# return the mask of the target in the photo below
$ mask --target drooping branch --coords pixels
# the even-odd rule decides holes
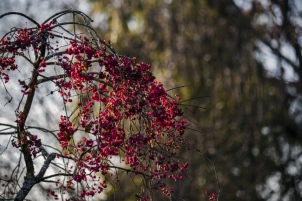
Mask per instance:
[[[10,12],[0,15],[0,19],[6,16],[11,15],[19,15],[29,20],[33,23],[38,27],[40,27],[40,24],[30,17],[22,13],[18,12]]]
[[[84,13],[80,11],[74,10],[68,9],[70,10],[65,10],[57,13],[51,16],[42,23],[43,24],[45,24],[54,19],[56,20],[61,17],[67,14],[74,13],[79,14],[85,18],[88,18],[92,23],[93,21],[89,16]]]

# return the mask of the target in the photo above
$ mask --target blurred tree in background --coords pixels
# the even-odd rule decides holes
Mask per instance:
[[[177,89],[182,95],[183,100],[192,99],[184,103],[207,108],[186,107],[187,114],[192,120],[191,127],[202,132],[189,133],[190,139],[215,165],[220,184],[221,200],[302,200],[302,185],[301,174],[302,152],[301,145],[302,141],[301,122],[302,81],[301,28],[302,3],[298,0],[233,1],[229,0],[193,0],[181,1],[173,0],[137,0],[127,1],[123,0],[103,1],[92,0],[92,14],[100,33],[106,40],[110,39],[119,52],[137,56],[137,59],[150,62],[161,80],[169,88],[186,85]],[[176,188],[175,196],[184,200],[206,200],[205,189],[219,191],[211,163],[201,154],[193,151],[182,155],[190,160],[190,180],[186,179]],[[128,193],[121,195],[126,200],[131,200],[131,188]],[[127,189],[126,183],[121,188]],[[170,78],[178,81],[172,83]],[[112,199],[108,193],[108,200]]]

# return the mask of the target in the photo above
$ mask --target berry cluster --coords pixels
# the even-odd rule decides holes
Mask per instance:
[[[13,147],[19,148],[23,145],[26,145],[27,148],[34,158],[35,158],[40,151],[39,147],[43,144],[41,144],[41,139],[38,139],[37,135],[31,135],[30,133],[26,132],[21,134],[21,140],[19,141],[15,141],[13,138],[12,143]]]
[[[211,201],[217,201],[219,196],[219,193],[218,193],[214,191],[207,190],[206,189],[205,194],[208,195],[208,200]]]
[[[99,173],[106,175],[112,175],[110,168],[115,168],[146,177],[150,179],[153,189],[158,190],[169,196],[175,189],[166,187],[166,179],[180,179],[188,167],[188,163],[182,163],[174,157],[184,140],[183,136],[186,126],[186,121],[181,119],[182,113],[178,106],[179,98],[169,96],[161,83],[155,80],[151,72],[151,64],[137,63],[136,59],[117,55],[104,40],[95,41],[83,36],[78,36],[73,39],[69,39],[68,47],[60,51],[49,41],[57,35],[51,30],[57,25],[54,23],[40,25],[40,29],[21,29],[2,39],[0,44],[1,58],[0,78],[8,82],[9,76],[7,72],[19,69],[15,62],[15,56],[23,56],[31,47],[37,56],[42,55],[42,45],[48,51],[45,57],[40,56],[33,70],[39,75],[43,74],[46,68],[54,63],[60,66],[64,72],[64,76],[55,75],[48,79],[54,82],[57,88],[57,92],[62,96],[64,103],[76,105],[77,116],[76,121],[69,115],[61,116],[57,135],[65,156],[73,159],[76,165],[72,178],[67,181],[69,187],[74,183],[87,182],[87,189],[82,192],[81,196],[92,196],[96,193],[100,193],[106,186],[106,181],[101,179]],[[14,147],[18,147],[22,144],[27,144],[33,157],[36,157],[41,141],[35,136],[26,134],[21,142],[13,142]],[[120,167],[112,167],[110,160],[113,156],[120,156],[125,164]],[[23,81],[19,81],[24,95],[29,94],[33,83],[27,84]],[[74,140],[74,136],[82,132],[87,132],[78,140]],[[96,185],[95,180],[102,180]],[[49,195],[55,195],[52,190]],[[143,194],[144,199],[148,198]]]

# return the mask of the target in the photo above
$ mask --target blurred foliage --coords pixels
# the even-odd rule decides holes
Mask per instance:
[[[183,100],[191,99],[183,104],[205,107],[205,109],[185,105],[184,110],[189,119],[198,124],[190,123],[190,127],[202,132],[187,132],[187,139],[196,145],[215,165],[219,179],[221,200],[302,200],[301,160],[301,142],[302,137],[301,126],[302,65],[301,44],[301,2],[297,0],[236,1],[228,0],[188,0],[184,1],[170,0],[102,0],[104,1],[92,0],[92,15],[104,39],[109,39],[118,52],[137,57],[138,61],[146,61],[152,63],[156,75],[169,88],[186,85],[170,92],[180,93]],[[189,178],[178,183],[172,200],[206,200],[205,189],[219,191],[212,164],[201,154],[193,150],[189,151],[183,150],[182,156],[191,163]],[[133,194],[126,193],[115,199],[133,200]],[[120,189],[131,192],[129,181],[120,184]],[[274,71],[266,69],[269,64],[274,67]],[[113,200],[112,194],[108,194],[108,200]],[[155,196],[155,201],[164,199]],[[267,57],[274,61],[268,63]],[[287,72],[292,72],[290,79]],[[192,98],[205,97],[198,99]]]

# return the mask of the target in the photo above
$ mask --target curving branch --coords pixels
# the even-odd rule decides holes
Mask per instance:
[[[10,12],[0,15],[0,19],[6,16],[11,15],[18,15],[23,17],[29,20],[33,23],[38,27],[40,28],[40,24],[30,17],[22,13],[18,12]]]

